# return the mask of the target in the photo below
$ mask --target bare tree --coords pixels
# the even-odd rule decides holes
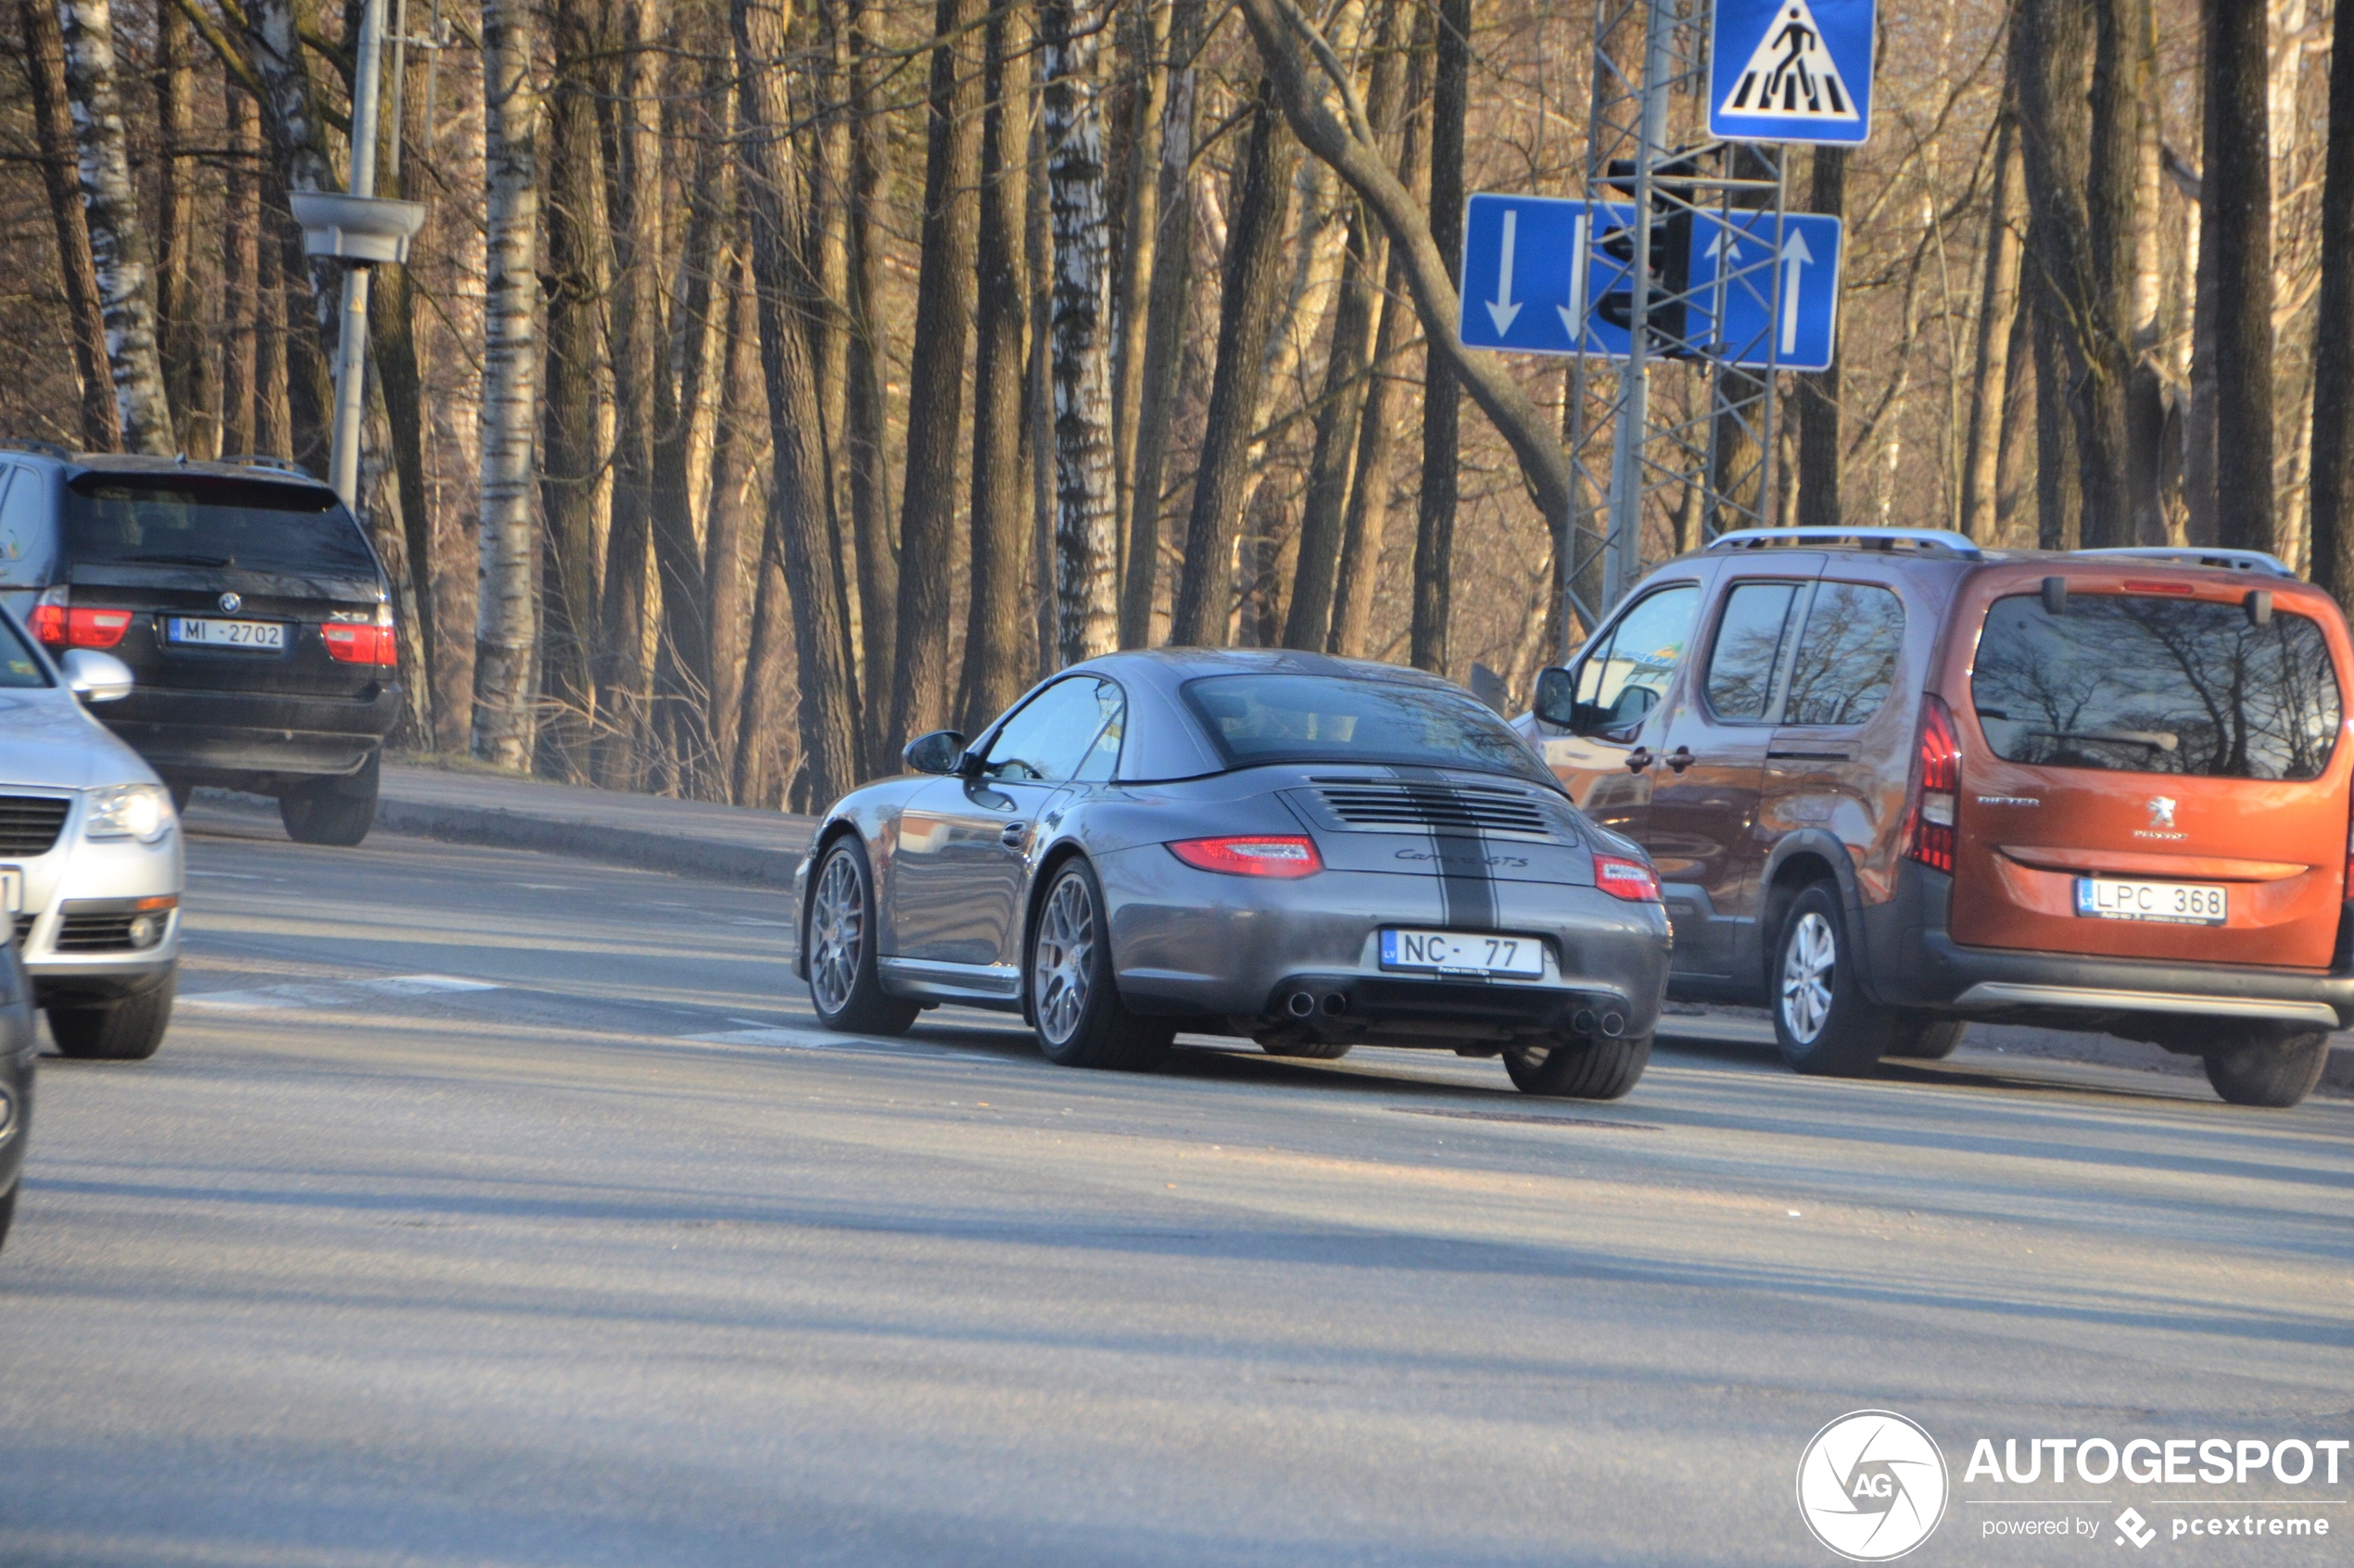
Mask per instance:
[[[533,440],[536,419],[538,179],[536,154],[540,111],[534,80],[532,7],[524,0],[484,0],[482,39],[487,189],[485,344],[480,438],[480,588],[475,634],[474,752],[500,767],[521,772],[532,754],[531,675],[536,630],[532,601]]]
[[[966,28],[981,14],[979,0],[937,0],[929,97],[922,251],[909,378],[906,452],[900,529],[896,667],[883,754],[892,759],[918,733],[945,725],[949,715],[950,592],[957,488],[956,449],[963,407],[964,360],[971,320],[977,223],[981,91]]]
[[[1272,82],[1262,79],[1252,111],[1249,137],[1236,185],[1221,286],[1218,346],[1200,463],[1197,467],[1182,575],[1172,613],[1171,640],[1179,645],[1220,646],[1227,642],[1235,544],[1241,522],[1252,420],[1263,382],[1267,339],[1277,306],[1282,242],[1297,143],[1285,125]]]
[[[1066,664],[1109,651],[1117,641],[1118,548],[1112,418],[1109,207],[1098,72],[1101,39],[1108,15],[1105,0],[1046,0],[1041,11],[1045,70],[1043,132],[1046,145],[1054,270],[1051,351],[1056,485],[1055,580],[1057,655]]]
[[[1983,545],[1996,543],[1997,484],[2004,415],[2011,398],[2011,345],[2019,307],[2022,247],[2018,206],[2020,178],[2015,120],[2006,111],[1997,131],[1994,179],[1989,204],[1980,308],[1976,326],[1973,391],[1963,464],[1962,525],[1968,537]]]
[[[131,171],[118,84],[110,0],[63,0],[59,7],[65,76],[78,145],[81,185],[121,427],[130,449],[168,456],[177,449],[158,346],[151,267]]]
[[[2252,0],[2206,0],[2206,167],[2202,183],[2202,257],[2213,256],[2216,298],[2217,543],[2268,551],[2273,545],[2272,304],[2271,168],[2268,118],[2267,6]]]
[[[1447,671],[1460,455],[1461,386],[1452,359],[1442,352],[1426,355],[1422,469],[1415,543],[1410,660],[1415,667],[1443,674]],[[1469,96],[1471,0],[1438,0],[1431,133],[1429,211],[1432,241],[1446,267],[1449,285],[1459,288],[1463,201],[1463,136]]]
[[[79,189],[74,131],[69,99],[57,9],[44,0],[18,0],[24,44],[23,62],[29,83],[40,163],[55,231],[81,393],[80,427],[82,447],[95,451],[112,451],[120,445],[120,418],[114,399],[102,302],[92,259],[90,239]]]
[[[2334,14],[2328,144],[2320,241],[2322,274],[2315,328],[2310,516],[2312,577],[2346,605],[2354,605],[2354,5],[2341,0]]]

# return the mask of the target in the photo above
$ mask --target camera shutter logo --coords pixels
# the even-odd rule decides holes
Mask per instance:
[[[1797,1498],[1802,1517],[1816,1538],[1836,1554],[1854,1562],[1879,1562],[1901,1557],[1927,1539],[1941,1521],[1948,1499],[1949,1477],[1941,1450],[1924,1429],[1903,1416],[1885,1410],[1860,1410],[1839,1418],[1822,1428],[1807,1445],[1797,1472]]]

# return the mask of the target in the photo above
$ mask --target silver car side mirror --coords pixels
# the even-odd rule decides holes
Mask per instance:
[[[70,689],[83,703],[99,703],[117,701],[130,694],[135,685],[133,671],[114,655],[91,650],[79,649],[67,651],[59,662]]]

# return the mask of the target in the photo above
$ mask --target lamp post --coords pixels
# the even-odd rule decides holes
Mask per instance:
[[[356,507],[360,445],[363,414],[371,267],[406,261],[410,244],[426,216],[424,204],[378,198],[374,196],[376,135],[379,108],[384,0],[365,0],[356,53],[348,194],[295,193],[289,197],[293,215],[304,228],[306,255],[336,257],[347,262],[334,374],[336,391],[330,465],[330,484],[346,505]]]

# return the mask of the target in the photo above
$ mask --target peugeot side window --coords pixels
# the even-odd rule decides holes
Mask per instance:
[[[1817,585],[1792,660],[1782,723],[1797,726],[1850,727],[1865,724],[1881,707],[1893,685],[1904,641],[1905,612],[1897,596],[1887,588],[1859,584],[1825,581]]]
[[[1709,712],[1721,723],[1771,723],[1776,716],[1787,678],[1786,659],[1796,616],[1791,613],[1804,585],[1788,581],[1750,581],[1736,584],[1727,597],[1712,647],[1703,688]]]
[[[1697,586],[1681,584],[1646,597],[1627,612],[1578,666],[1572,728],[1575,733],[1615,740],[1631,740],[1647,717],[1664,700],[1686,648],[1700,599]]]

